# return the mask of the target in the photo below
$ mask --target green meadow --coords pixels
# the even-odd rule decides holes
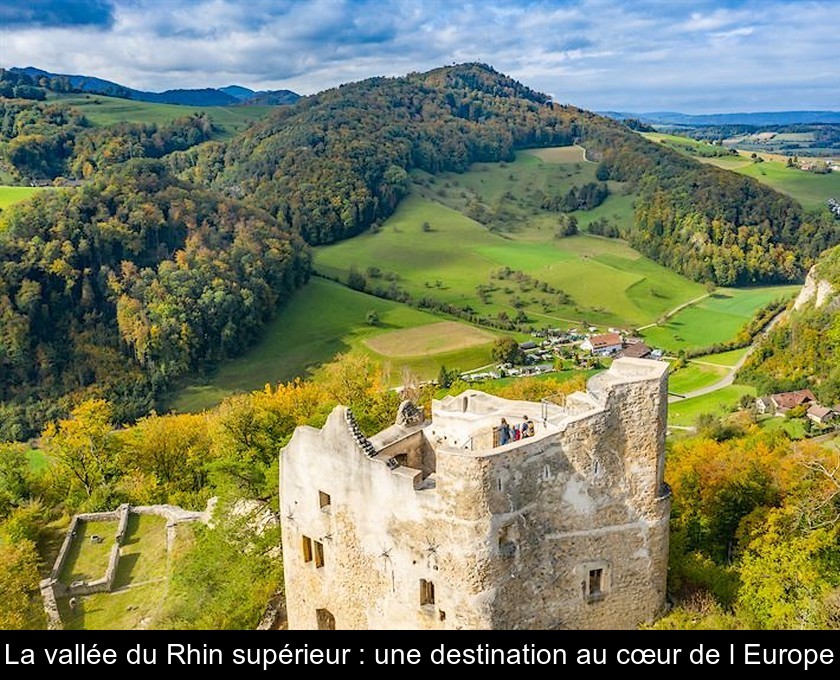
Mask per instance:
[[[210,106],[204,107],[144,102],[92,94],[59,95],[61,101],[80,110],[94,126],[106,126],[123,122],[164,124],[179,118],[202,112],[207,114],[219,128],[218,138],[228,138],[243,130],[256,120],[262,117],[276,107],[263,105],[245,106]]]
[[[239,392],[261,389],[267,384],[289,381],[296,377],[313,375],[319,367],[331,361],[336,354],[354,351],[361,352],[390,366],[394,381],[398,380],[402,367],[410,368],[426,379],[436,376],[441,364],[465,370],[491,363],[489,338],[487,343],[443,352],[396,358],[377,353],[365,344],[366,339],[400,330],[437,324],[440,318],[405,305],[364,294],[330,281],[315,277],[295,295],[264,331],[261,341],[241,357],[225,363],[213,376],[185,387],[170,406],[177,411],[195,412],[214,406],[227,396]],[[367,314],[372,311],[378,315],[379,321],[375,326],[367,323]],[[471,326],[457,324],[471,330]]]
[[[728,153],[725,147],[718,146],[702,140],[696,140],[691,138],[678,135],[661,133],[642,133],[647,139],[660,143],[682,153],[697,156],[704,156],[704,160],[709,159],[726,159],[730,157],[724,154]],[[733,152],[731,156],[737,158],[737,155]]]
[[[750,176],[771,187],[796,199],[806,208],[812,209],[824,207],[828,198],[834,198],[840,201],[840,172],[821,174],[805,171],[795,168],[788,168],[783,161],[767,160],[760,163],[751,163],[734,168],[736,172]]]
[[[670,403],[668,407],[668,424],[685,427],[694,425],[701,414],[710,414],[718,416],[724,416],[737,408],[740,399],[744,394],[755,395],[755,388],[738,384],[734,384],[704,395]]]
[[[378,233],[367,233],[341,243],[316,249],[315,269],[345,282],[352,268],[364,272],[373,265],[398,276],[396,284],[417,299],[425,296],[464,307],[470,306],[481,314],[494,316],[502,312],[514,317],[521,307],[537,325],[567,327],[588,323],[635,326],[652,321],[665,312],[703,293],[703,288],[639,255],[623,242],[583,234],[557,239],[547,233],[541,240],[534,237],[535,226],[522,236],[492,232],[458,211],[429,199],[409,196]],[[492,277],[503,267],[522,271],[533,278],[569,295],[568,302],[544,295],[516,282]],[[483,301],[478,291],[478,285],[494,288]],[[424,222],[431,226],[430,232],[422,229]]]
[[[725,352],[700,356],[695,358],[691,363],[707,363],[727,367],[735,366],[747,352],[747,348],[732,350]]]
[[[703,365],[690,362],[687,366],[669,374],[669,392],[680,395],[712,385],[727,375],[727,369],[722,367]]]
[[[13,204],[23,200],[43,189],[34,187],[12,186],[0,186],[0,209],[3,209]]]
[[[170,563],[167,547],[167,534],[166,521],[163,517],[131,514],[129,520],[125,540],[121,550],[112,592],[89,595],[78,598],[79,604],[72,610],[66,598],[58,600],[59,610],[65,629],[71,630],[138,629],[146,628],[156,622],[168,593],[167,583]],[[116,523],[114,522],[110,531],[102,535],[107,539],[103,545],[110,550]],[[176,527],[176,542],[182,542],[185,531],[183,527]],[[107,554],[103,563],[107,565]]]
[[[741,151],[736,155],[716,157],[704,157],[702,153],[721,148],[704,142],[681,136],[658,133],[644,133],[645,137],[663,144],[677,151],[694,157],[699,161],[712,164],[753,178],[770,187],[795,199],[808,209],[815,209],[824,207],[828,198],[840,199],[840,173],[836,172],[819,174],[786,166],[786,157],[775,154],[757,154],[764,160],[755,163],[749,151]]]
[[[660,325],[645,330],[641,333],[649,345],[662,348],[670,352],[676,352],[682,349],[705,347],[732,339],[743,326],[750,320],[757,310],[776,299],[793,297],[799,290],[799,286],[770,286],[741,289],[721,288],[709,297],[682,310]]]

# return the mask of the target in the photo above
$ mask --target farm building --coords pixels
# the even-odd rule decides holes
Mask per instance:
[[[815,423],[822,425],[832,422],[838,416],[835,410],[829,407],[825,407],[816,403],[811,405],[806,414],[809,419]]]
[[[764,414],[779,415],[783,415],[792,409],[804,405],[813,404],[817,402],[816,398],[812,392],[807,389],[793,391],[773,394],[756,400],[756,407],[758,412]]]
[[[648,345],[643,342],[637,342],[635,343],[629,344],[620,351],[618,355],[619,357],[640,358],[650,358],[652,350]]]
[[[607,334],[595,335],[590,336],[581,343],[581,349],[595,354],[604,356],[614,354],[622,349],[623,343],[620,334],[616,333],[605,333]]]

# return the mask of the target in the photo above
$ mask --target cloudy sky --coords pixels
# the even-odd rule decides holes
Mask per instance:
[[[437,0],[0,0],[0,66],[36,66],[50,71],[103,77],[134,88],[158,91],[178,87],[218,87],[236,83],[256,89],[291,89],[304,94],[375,75],[398,75],[456,62],[483,61],[562,102],[596,110],[714,112],[807,109],[840,109],[840,0],[632,0],[488,0],[462,3]]]

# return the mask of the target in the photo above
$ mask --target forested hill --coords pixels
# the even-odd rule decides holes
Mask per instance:
[[[756,386],[760,395],[800,388],[811,388],[824,406],[832,406],[840,403],[840,294],[840,246],[827,251],[820,257],[808,276],[803,290],[787,318],[773,329],[741,371],[740,378]]]
[[[82,188],[48,191],[1,214],[0,232],[0,440],[29,436],[44,420],[65,413],[74,402],[86,396],[105,396],[114,402],[118,421],[132,420],[154,408],[156,396],[177,377],[238,353],[255,339],[280,302],[309,276],[309,261],[300,239],[285,232],[270,215],[171,177],[160,160],[134,160],[101,173]]]
[[[548,98],[485,66],[467,65],[396,78],[375,78],[342,86],[308,98],[266,117],[226,145],[206,145],[191,154],[175,156],[187,178],[202,181],[257,203],[313,244],[329,243],[356,234],[390,215],[407,190],[407,170],[418,168],[434,173],[444,170],[465,171],[472,162],[511,160],[515,147],[569,145],[577,134],[570,120],[548,104]]]
[[[397,78],[376,78],[342,86],[299,101],[296,105],[277,111],[226,144],[207,144],[171,157],[176,170],[193,181],[202,182],[265,208],[289,229],[298,232],[311,244],[329,243],[358,233],[390,215],[407,189],[406,172],[416,167],[431,172],[465,169],[472,162],[510,159],[515,148],[583,143],[592,158],[600,159],[599,178],[625,181],[639,191],[634,227],[624,234],[642,252],[692,278],[726,284],[799,280],[821,249],[840,241],[840,227],[827,216],[808,218],[796,202],[750,179],[702,164],[645,140],[622,124],[573,107],[554,105],[548,98],[482,64],[465,64]]]

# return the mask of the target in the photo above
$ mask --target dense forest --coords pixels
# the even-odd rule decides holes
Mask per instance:
[[[760,429],[746,410],[725,423],[706,417],[699,420],[699,435],[673,444],[668,453],[665,477],[673,491],[670,546],[669,590],[676,605],[670,614],[655,624],[657,628],[748,629],[835,629],[840,627],[840,549],[838,542],[838,452],[811,442],[792,442],[780,431],[771,434]]]
[[[546,97],[486,67],[462,66],[396,78],[376,78],[347,85],[299,101],[295,106],[279,109],[227,144],[209,144],[172,158],[173,165],[186,177],[256,203],[313,244],[328,243],[352,236],[389,216],[408,189],[407,171],[417,168],[434,173],[446,170],[465,171],[472,162],[512,160],[514,148],[571,144],[576,134],[574,125],[550,105]]]
[[[743,381],[755,385],[761,395],[799,388],[810,388],[824,405],[834,405],[840,402],[840,312],[840,247],[836,247],[824,252],[813,269],[816,278],[831,285],[834,293],[818,308],[813,300],[797,310],[790,312],[788,318],[774,328],[745,365],[738,376]]]
[[[278,303],[308,278],[309,258],[299,238],[284,231],[271,216],[171,177],[159,161],[144,159],[127,162],[97,176],[83,187],[46,192],[0,215],[0,335],[0,440],[29,436],[46,417],[52,417],[81,396],[97,394],[113,399],[118,421],[130,420],[153,409],[156,397],[178,376],[237,353],[251,342],[275,311]]]

